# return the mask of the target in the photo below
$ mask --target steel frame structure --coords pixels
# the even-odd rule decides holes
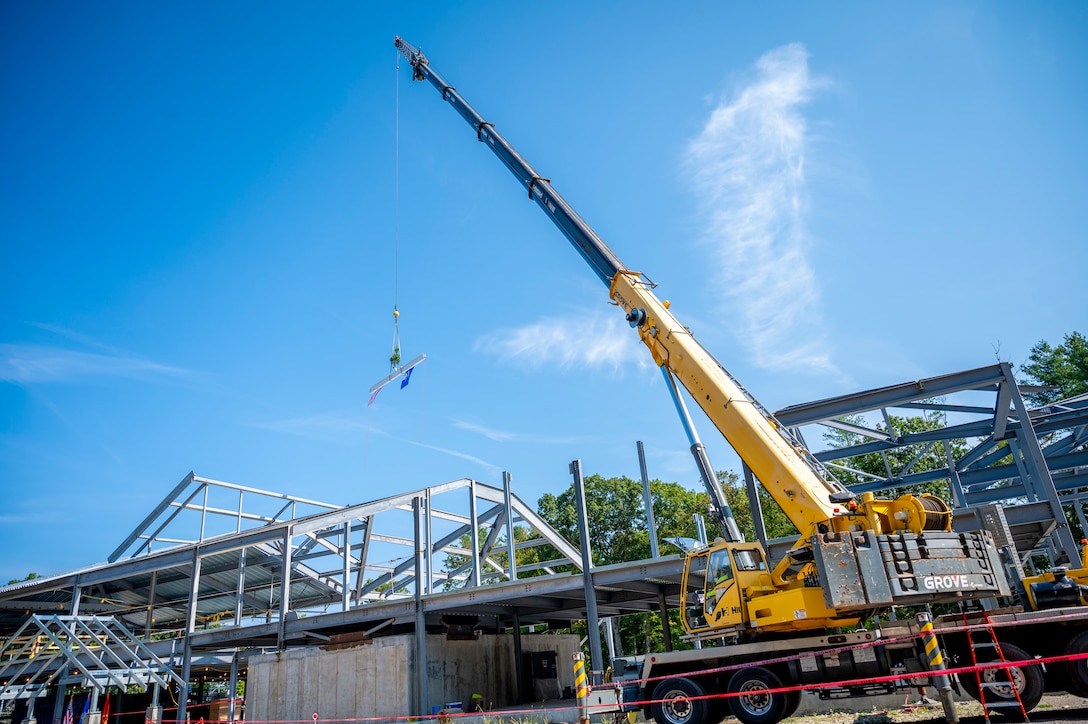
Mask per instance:
[[[682,570],[681,556],[657,556],[614,566],[592,567],[587,543],[569,544],[511,491],[510,476],[504,472],[501,488],[465,478],[357,505],[341,506],[188,474],[117,547],[106,564],[0,588],[0,636],[8,636],[7,651],[17,651],[29,643],[28,615],[111,619],[147,648],[144,661],[181,659],[179,680],[189,681],[193,663],[213,661],[237,674],[240,648],[320,644],[339,634],[415,631],[417,661],[425,660],[425,632],[467,627],[518,632],[524,624],[578,620],[654,611],[663,615],[678,602]],[[846,430],[857,437],[849,446],[814,450],[814,455],[830,467],[850,470],[851,457],[911,448],[910,463],[854,486],[857,491],[890,489],[942,479],[950,481],[958,520],[969,526],[1001,503],[1021,556],[1049,548],[1056,558],[1074,558],[1076,548],[1062,507],[1073,503],[1081,528],[1088,531],[1082,504],[1088,493],[1088,395],[1029,410],[1006,363],[789,407],[775,416],[802,441],[822,439],[822,429]],[[947,420],[942,428],[911,434],[895,431],[894,415],[939,410]],[[69,654],[91,673],[109,654],[73,646]],[[915,469],[923,453],[944,448],[947,464],[937,469]],[[518,566],[518,552],[541,546],[550,553],[530,566]],[[639,449],[650,534],[656,545],[644,458]],[[422,713],[426,684],[424,672],[415,671],[416,707]],[[761,522],[751,474],[746,471],[756,522]],[[968,441],[967,453],[953,457],[953,439]],[[0,691],[0,697],[37,695],[30,689]],[[571,465],[577,492],[579,468]]]
[[[1071,504],[1082,530],[1088,531],[1083,504],[1088,492],[1088,394],[1032,409],[1027,406],[1008,362],[787,407],[774,413],[776,418],[809,446],[816,458],[833,470],[847,471],[867,480],[849,487],[856,492],[888,490],[940,480],[949,482],[957,518],[976,520],[975,509],[996,503],[1006,507],[1013,527],[1036,527],[1040,532],[1032,544],[1017,546],[1022,561],[1039,552],[1046,552],[1056,564],[1079,560],[1080,552],[1063,507]],[[905,434],[896,430],[893,417],[932,411],[943,413],[945,424],[937,429]],[[884,456],[886,476],[878,476],[852,468],[850,459],[873,452]],[[828,429],[850,432],[859,442],[841,447],[813,448],[809,441],[825,440]],[[946,465],[930,469],[914,469],[923,456],[934,449],[944,453]],[[891,467],[887,452],[908,449],[914,453],[909,462],[896,470]],[[956,439],[966,442],[967,452],[957,457],[952,444]],[[861,425],[853,421],[860,415],[867,421]]]
[[[180,681],[188,681],[195,661],[229,662],[235,675],[239,659],[222,654],[243,647],[275,647],[320,644],[341,633],[415,630],[418,661],[425,660],[425,632],[466,626],[518,631],[523,623],[586,619],[586,591],[596,588],[604,616],[664,609],[678,591],[681,570],[677,556],[658,563],[653,577],[645,565],[582,571],[589,549],[572,546],[511,491],[509,474],[503,474],[503,488],[465,478],[357,505],[343,507],[204,478],[189,473],[122,542],[107,564],[0,588],[0,636],[15,631],[6,645],[18,649],[30,645],[31,633],[18,627],[28,610],[79,620],[100,617],[138,632],[148,654],[180,661]],[[78,678],[91,687],[97,660],[110,657],[102,648],[73,646],[66,656],[84,662]],[[519,566],[518,553],[532,548],[547,553]],[[422,707],[427,684],[419,671],[417,706]],[[0,695],[31,697],[30,689],[0,689]],[[179,718],[185,715],[183,696]]]

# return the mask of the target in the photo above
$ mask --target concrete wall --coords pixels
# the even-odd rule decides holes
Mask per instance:
[[[447,641],[444,636],[427,636],[428,677],[427,692],[430,707],[458,701],[463,702],[466,708],[470,705],[471,693],[481,694],[486,708],[509,706],[517,704],[516,675],[512,635],[483,635],[476,641]],[[560,698],[563,687],[573,687],[573,669],[572,654],[578,651],[578,636],[564,635],[522,635],[522,651],[557,651],[557,679],[534,681],[534,701]]]
[[[409,697],[408,652],[402,636],[395,639],[379,639],[367,646],[328,652],[315,648],[296,649],[250,658],[247,672],[245,718],[252,720],[305,720],[317,713],[320,718],[381,717],[403,716],[408,710]]]
[[[323,651],[317,648],[296,649],[249,658],[247,679],[245,718],[251,720],[306,720],[316,712],[321,719],[403,716],[412,713],[416,680],[414,665],[415,637],[410,635],[378,638],[368,645],[336,651]],[[427,636],[427,714],[433,707],[460,700],[468,708],[473,692],[482,695],[485,708],[511,706],[517,699],[512,635],[483,635],[475,641],[450,641],[443,635]],[[573,687],[572,654],[579,649],[577,635],[526,635],[521,638],[523,651],[556,651],[558,679],[537,682],[535,700],[558,698],[564,687]]]

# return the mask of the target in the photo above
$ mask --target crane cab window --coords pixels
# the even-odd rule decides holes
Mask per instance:
[[[707,577],[713,587],[717,587],[733,579],[733,568],[728,549],[721,549],[713,553],[710,558],[709,568],[712,574]]]
[[[728,549],[720,549],[711,554],[708,568],[707,585],[705,600],[705,608],[708,614],[712,614],[721,595],[731,586],[733,579],[733,568]]]
[[[705,591],[708,574],[708,555],[692,555],[689,559],[688,563],[687,578],[687,584],[688,588],[700,593]]]
[[[733,552],[737,570],[744,571],[765,571],[767,567],[759,550],[737,550]]]

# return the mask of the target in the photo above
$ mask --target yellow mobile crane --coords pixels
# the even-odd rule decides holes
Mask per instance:
[[[683,589],[684,626],[690,634],[749,638],[758,633],[812,630],[856,623],[862,615],[892,605],[973,599],[1010,593],[995,546],[988,532],[951,533],[950,507],[935,495],[904,495],[889,501],[866,493],[858,497],[833,478],[732,376],[671,313],[669,302],[657,299],[653,284],[642,273],[630,270],[573,209],[462,96],[435,71],[421,51],[398,37],[394,43],[412,66],[414,80],[428,80],[525,187],[530,197],[544,210],[609,289],[612,302],[621,308],[663,373],[688,435],[724,537],[705,548],[687,553]],[[676,388],[681,384],[801,532],[798,543],[770,570],[761,544],[742,540]]]

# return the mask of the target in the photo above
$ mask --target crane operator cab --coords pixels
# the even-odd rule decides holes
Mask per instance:
[[[747,620],[746,609],[743,599],[744,591],[753,587],[770,586],[771,582],[762,548],[758,543],[730,543],[718,538],[711,546],[700,552],[693,552],[685,574],[685,590],[689,592],[688,600],[693,602],[685,611],[688,631],[709,628],[719,629],[725,626],[742,624]]]

